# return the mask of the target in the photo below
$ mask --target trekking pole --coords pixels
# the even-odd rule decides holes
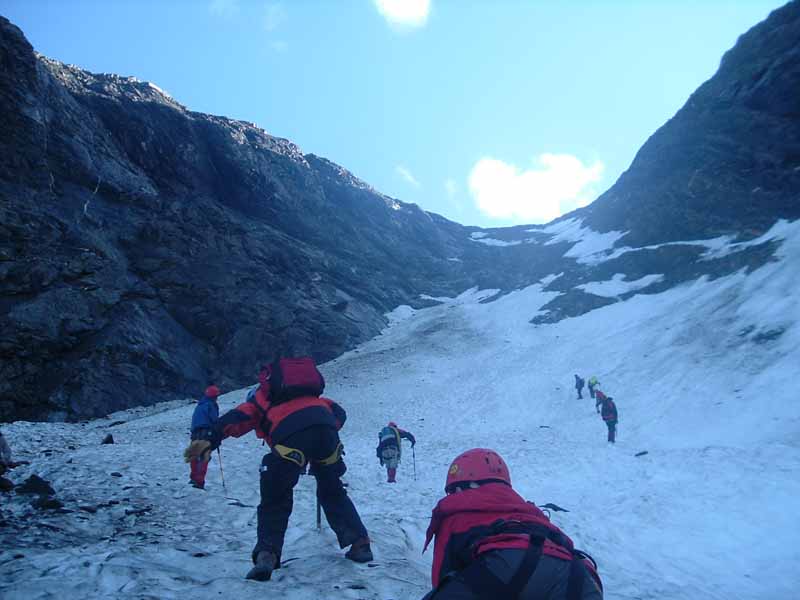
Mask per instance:
[[[415,446],[413,445],[412,445],[412,451],[413,465],[414,479],[416,482],[417,478],[416,469],[415,450]]]
[[[224,477],[224,472],[222,463],[221,454],[219,447],[217,449],[219,466],[220,470],[222,483],[225,497],[229,496],[228,495],[228,494]]]
[[[321,532],[321,507],[320,502],[318,497],[317,496],[316,505],[316,522],[317,530]]]

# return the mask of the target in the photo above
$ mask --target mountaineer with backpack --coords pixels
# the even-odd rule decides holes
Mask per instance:
[[[13,461],[10,447],[2,433],[0,430],[0,492],[10,492],[14,487],[14,483],[10,480],[4,477],[7,470],[14,468],[18,464]]]
[[[261,368],[258,387],[249,393],[246,401],[222,416],[215,427],[213,440],[195,440],[185,453],[188,460],[216,449],[224,438],[241,436],[252,430],[270,446],[270,452],[263,457],[260,473],[261,500],[257,513],[257,542],[252,554],[254,566],[247,574],[248,579],[268,581],[274,569],[279,568],[284,539],[293,503],[293,489],[308,466],[317,483],[317,498],[342,549],[350,545],[345,557],[356,562],[367,562],[373,559],[368,534],[340,479],[347,469],[342,459],[344,452],[338,433],[347,418],[344,409],[330,399],[321,396],[325,383],[312,358],[283,358]]]
[[[588,387],[591,399],[595,399],[596,394],[594,389],[599,386],[599,382],[596,376],[591,376],[588,382]]]
[[[427,532],[425,549],[435,536],[432,575],[432,591],[422,600],[483,600],[487,599],[550,600],[602,600],[603,592],[596,565],[589,555],[574,548],[572,540],[550,521],[540,509],[517,494],[512,487],[508,468],[502,458],[492,450],[476,448],[463,453],[454,460],[448,471],[445,489],[446,495],[434,508]]]
[[[404,438],[410,441],[413,449],[416,442],[413,434],[399,428],[395,422],[391,421],[378,434],[379,443],[376,449],[376,454],[380,461],[381,466],[386,466],[387,472],[387,482],[392,483],[396,482],[396,470],[401,459],[402,449],[401,439]]]
[[[616,433],[616,428],[618,421],[618,411],[612,397],[603,396],[601,412],[601,416],[608,428],[608,434],[607,441],[610,443],[615,443]]]
[[[579,376],[580,375],[575,374],[575,386],[578,395],[578,399],[582,399],[582,391],[584,387],[585,380]]]
[[[193,412],[191,427],[191,440],[212,440],[213,426],[217,423],[219,416],[219,408],[216,400],[220,394],[219,389],[212,381],[205,390],[204,395],[199,401]],[[206,475],[210,459],[210,453],[205,461],[199,458],[191,460],[190,483],[194,488],[204,489]]]

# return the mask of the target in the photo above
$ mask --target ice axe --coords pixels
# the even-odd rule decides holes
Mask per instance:
[[[224,473],[222,461],[220,448],[218,447],[217,449],[219,466],[220,470],[222,483],[225,497],[227,498],[228,494],[226,485],[224,477]]]
[[[224,497],[228,500],[232,500],[236,502],[238,506],[250,506],[248,505],[244,505],[238,498],[230,497],[228,493],[225,481],[224,475],[224,471],[221,456],[220,448],[218,447],[217,449],[219,466],[224,493]]]

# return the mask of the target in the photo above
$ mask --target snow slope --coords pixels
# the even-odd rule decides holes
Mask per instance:
[[[224,497],[216,455],[210,467],[207,492],[187,487],[188,469],[181,461],[193,405],[187,401],[134,410],[85,424],[17,423],[3,427],[18,458],[32,461],[11,475],[18,483],[34,471],[52,482],[69,513],[39,513],[20,495],[0,497],[4,522],[0,529],[0,595],[4,598],[246,598],[268,594],[287,599],[335,598],[390,599],[420,598],[428,589],[431,554],[420,554],[428,515],[441,494],[448,462],[458,453],[473,446],[493,446],[507,459],[517,491],[540,504],[553,501],[571,512],[554,514],[552,519],[597,559],[610,599],[742,599],[795,596],[797,587],[800,479],[800,408],[793,385],[800,362],[800,296],[797,286],[800,226],[787,223],[776,262],[710,282],[704,279],[655,295],[642,295],[555,324],[534,326],[528,322],[555,294],[536,285],[481,304],[492,292],[472,290],[427,310],[395,310],[384,334],[323,366],[329,394],[350,412],[343,435],[351,494],[373,538],[376,561],[368,566],[345,561],[329,528],[316,532],[312,479],[300,478],[284,554],[287,564],[265,585],[243,580],[254,541],[259,462],[264,449],[253,436],[224,442],[221,452],[230,501]],[[383,483],[385,474],[374,457],[377,430],[391,418],[417,435],[416,482],[408,446],[395,487]],[[618,444],[610,447],[591,399],[576,400],[572,373],[598,376],[603,390],[616,399],[621,419]],[[221,409],[236,405],[244,390],[223,396]],[[109,430],[116,437],[114,446],[98,443]]]

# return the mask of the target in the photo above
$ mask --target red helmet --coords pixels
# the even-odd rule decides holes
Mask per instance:
[[[210,398],[216,398],[220,395],[220,391],[218,387],[215,385],[211,385],[207,387],[205,391],[205,395]]]
[[[445,488],[445,493],[451,493],[455,485],[460,483],[497,481],[505,483],[510,486],[511,482],[509,470],[505,462],[500,455],[491,449],[477,448],[466,451],[455,458],[449,468]]]

